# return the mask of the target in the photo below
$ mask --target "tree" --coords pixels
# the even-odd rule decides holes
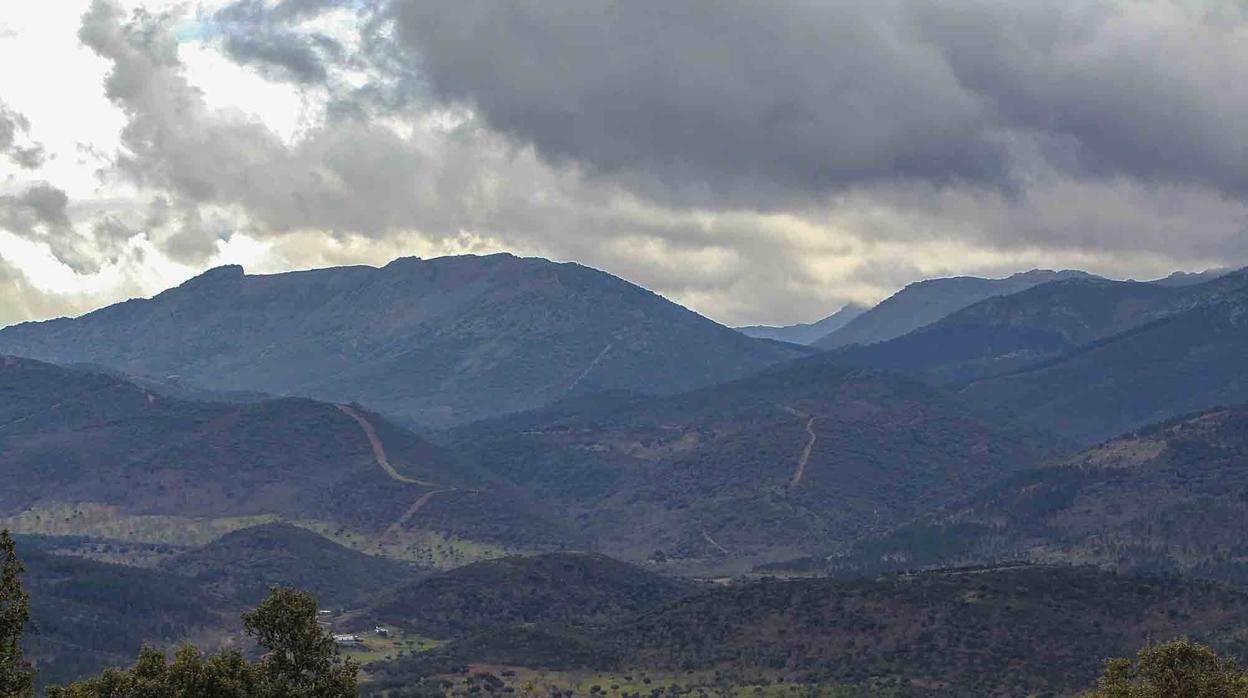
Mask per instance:
[[[32,694],[32,676],[28,665],[24,660],[20,646],[20,639],[24,627],[29,621],[28,596],[21,584],[21,576],[25,569],[16,554],[16,544],[6,529],[0,532],[0,696],[24,696]]]
[[[358,681],[358,668],[352,661],[339,661],[334,640],[317,622],[317,602],[310,594],[277,586],[255,610],[242,614],[246,631],[266,652],[259,663],[263,695],[297,698],[332,698],[355,695]]]
[[[1248,698],[1248,674],[1241,670],[1233,659],[1222,659],[1209,648],[1182,638],[1165,644],[1149,645],[1140,650],[1135,661],[1124,658],[1109,659],[1095,689],[1085,694],[1085,698]]]
[[[340,660],[332,636],[317,624],[317,603],[310,594],[276,587],[257,608],[242,615],[246,631],[266,652],[258,662],[249,662],[239,650],[227,650],[208,656],[192,645],[185,645],[177,650],[171,663],[159,650],[144,647],[134,666],[126,670],[107,670],[98,676],[63,688],[51,687],[47,693],[48,698],[346,698],[357,696],[358,669],[354,663]]]

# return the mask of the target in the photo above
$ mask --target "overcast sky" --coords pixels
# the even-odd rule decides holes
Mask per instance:
[[[1248,7],[1240,1],[924,0],[239,0],[229,1],[59,0],[0,5],[0,324],[80,312],[135,295],[148,295],[221,263],[238,263],[257,273],[349,263],[381,264],[397,256],[506,251],[585,263],[642,284],[723,323],[814,321],[850,301],[872,302],[919,278],[957,274],[1002,275],[1035,267],[1080,268],[1120,278],[1248,264]]]

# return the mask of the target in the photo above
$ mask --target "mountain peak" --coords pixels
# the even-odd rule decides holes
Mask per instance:
[[[184,282],[181,286],[185,288],[196,287],[208,284],[218,283],[230,280],[242,279],[245,275],[245,269],[240,265],[233,264],[229,265],[224,265],[212,268]]]

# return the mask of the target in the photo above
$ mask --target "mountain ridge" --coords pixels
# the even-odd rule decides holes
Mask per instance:
[[[570,394],[608,389],[674,392],[737,377],[804,353],[801,348],[749,338],[622,279],[581,265],[503,255],[397,259],[381,267],[353,266],[249,276],[238,266],[219,267],[147,299],[135,299],[74,317],[0,328],[0,352],[62,363],[93,363],[162,380],[172,378],[203,389],[305,396],[335,402],[354,402],[425,425],[444,426],[538,406]]]

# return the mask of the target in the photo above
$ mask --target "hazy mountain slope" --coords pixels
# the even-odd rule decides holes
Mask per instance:
[[[366,612],[370,619],[403,627],[428,637],[455,638],[515,623],[556,623],[574,625],[598,625],[666,604],[692,591],[690,585],[599,555],[580,553],[553,553],[531,557],[513,557],[480,562],[407,584],[384,594]]]
[[[362,404],[431,425],[446,425],[542,405],[574,393],[616,388],[652,392],[674,392],[737,377],[800,353],[800,349],[748,338],[623,280],[583,266],[501,255],[402,259],[380,268],[346,267],[270,275],[245,275],[240,267],[217,268],[150,299],[124,302],[78,318],[18,325],[0,330],[0,352],[64,363],[89,362],[218,390],[249,390]]]
[[[852,557],[833,563],[841,568],[903,567],[1011,559],[1063,560],[1101,564],[1127,570],[1174,572],[1248,584],[1248,548],[1241,535],[1248,518],[1248,406],[1229,409],[1220,409],[1157,426],[1108,442],[1054,466],[1020,473],[939,514],[928,516],[879,539],[863,543]]]
[[[898,338],[868,346],[846,347],[838,355],[843,361],[908,372],[934,383],[947,385],[1016,370],[1062,354],[1093,341],[1166,315],[1188,290],[1149,283],[1119,282],[1093,278],[1080,278],[1042,284],[1015,294],[988,298]]]
[[[489,633],[376,668],[375,690],[415,683],[418,677],[473,663],[563,669],[581,667],[622,672],[713,670],[748,681],[783,676],[788,683],[842,682],[894,688],[901,695],[1066,695],[1092,685],[1105,657],[1131,654],[1146,642],[1188,635],[1211,643],[1224,652],[1241,656],[1248,648],[1242,628],[1248,617],[1248,595],[1212,584],[1124,577],[1087,568],[1027,567],[967,570],[853,581],[815,580],[763,581],[706,591],[598,632],[571,633],[557,628],[527,628]]]
[[[1248,401],[1248,376],[1243,369],[1248,353],[1248,272],[1243,271],[1188,289],[1158,319],[1077,348],[1050,361],[1012,373],[977,381],[960,390],[961,397],[988,409],[1010,412],[1037,426],[1088,444],[1151,423],[1210,407]]]
[[[824,319],[815,322],[783,326],[772,326],[760,325],[735,328],[740,332],[754,338],[774,340],[807,345],[841,328],[859,316],[868,311],[868,307],[850,303]]]
[[[931,279],[910,284],[843,327],[813,342],[814,347],[829,349],[855,344],[869,345],[895,338],[932,323],[954,312],[987,298],[1016,293],[1040,284],[1063,279],[1089,277],[1085,272],[1034,270],[1001,279],[986,279],[971,277]]]
[[[397,585],[411,576],[412,569],[409,565],[351,550],[302,528],[283,524],[266,524],[232,532],[206,545],[164,561],[160,567],[165,571],[191,578],[201,587],[236,601],[244,606],[255,606],[275,584],[295,588],[315,594],[322,607],[353,607],[386,588]]]
[[[112,376],[74,371],[29,359],[0,358],[0,475],[7,484],[0,492],[0,517],[5,525],[27,532],[190,543],[272,517],[323,527],[365,547],[413,542],[406,527],[413,505],[429,492],[471,491],[490,498],[491,507],[443,508],[441,519],[428,521],[428,530],[487,528],[500,517],[510,517],[510,545],[531,544],[530,530],[548,531],[550,526],[495,489],[466,462],[371,413],[303,399],[273,400],[246,405],[190,402],[166,398]]]
[[[1027,430],[980,415],[942,393],[911,379],[877,370],[844,368],[817,357],[719,386],[667,398],[614,394],[582,398],[543,409],[459,428],[447,435],[450,446],[522,489],[555,504],[599,537],[606,550],[633,560],[661,549],[669,557],[730,557],[844,541],[891,526],[957,498],[984,481],[1031,465],[1055,452],[1051,443]]]

